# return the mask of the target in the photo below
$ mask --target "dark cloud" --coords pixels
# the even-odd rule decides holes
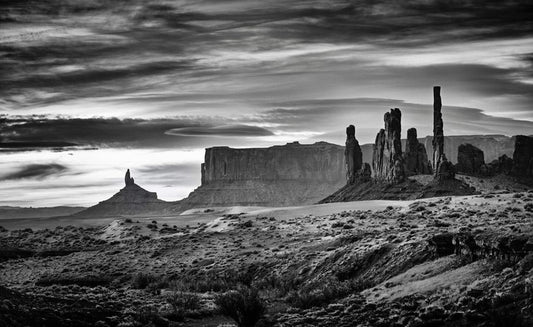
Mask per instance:
[[[275,135],[270,131],[262,127],[243,125],[224,125],[226,126],[203,127],[189,127],[175,128],[167,131],[166,134],[172,135],[183,136],[251,136],[264,136]]]
[[[153,91],[176,84],[201,87],[212,79],[233,73],[238,74],[247,73],[245,66],[234,72],[220,64],[213,66],[194,59],[209,56],[215,51],[236,50],[251,53],[315,43],[372,45],[385,52],[395,48],[423,49],[441,44],[457,44],[467,50],[470,41],[527,37],[533,33],[533,20],[529,17],[533,9],[533,2],[526,0],[500,1],[492,0],[446,1],[440,0],[376,1],[364,0],[302,1],[296,0],[267,2],[253,1],[210,1],[173,3],[156,1],[80,1],[52,0],[40,1],[3,1],[4,20],[21,21],[7,26],[10,30],[21,31],[0,41],[0,95],[19,106],[83,97],[98,97],[149,90]],[[263,64],[249,72],[249,78],[268,73],[273,67]],[[320,62],[321,68],[335,70],[336,59],[326,58]],[[28,32],[25,25],[51,26]],[[78,65],[77,71],[62,71],[63,66]],[[69,35],[76,28],[84,29],[81,36]],[[28,92],[28,90],[51,93],[44,96]],[[285,72],[306,74],[301,70],[291,71],[289,66]]]
[[[61,144],[87,146],[113,147],[160,148],[196,146],[202,143],[204,137],[218,136],[222,137],[261,136],[272,135],[272,132],[264,128],[239,124],[227,125],[229,124],[215,125],[206,118],[160,119],[148,120],[142,119],[94,118],[87,119],[75,118],[60,118],[52,119],[44,117],[12,117],[6,116],[1,119],[0,139],[14,147],[18,144],[26,145],[31,144],[35,145],[50,144],[57,146]]]
[[[20,167],[17,171],[6,174],[0,177],[1,181],[11,180],[28,179],[37,179],[39,180],[44,178],[62,173],[68,170],[68,168],[62,165],[54,163],[49,164],[35,164],[27,165]]]

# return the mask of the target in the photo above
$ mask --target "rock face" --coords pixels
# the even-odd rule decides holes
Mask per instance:
[[[441,109],[442,111],[442,103],[440,93],[440,86],[435,86],[433,90],[434,98],[434,103],[433,140],[432,139],[433,146],[433,166],[435,173],[435,179],[440,181],[455,178],[455,171],[452,163],[448,161],[444,152],[444,142],[443,123]]]
[[[470,144],[461,144],[458,149],[458,153],[456,169],[459,172],[472,175],[487,174],[487,169],[485,166],[484,155],[483,151],[476,147]]]
[[[404,181],[406,177],[402,153],[401,140],[401,111],[397,108],[393,109],[384,115],[385,128],[380,130],[376,137],[373,152],[373,158],[372,162],[373,174],[374,179],[381,181],[385,181],[393,183],[399,183]]]
[[[508,174],[510,174],[512,170],[513,166],[513,159],[510,158],[506,155],[502,155],[502,156],[486,165],[487,170],[486,175]]]
[[[362,182],[366,182],[370,181],[372,177],[372,173],[370,164],[365,162],[362,167],[359,171],[356,177],[357,179],[358,180]]]
[[[361,168],[363,162],[361,149],[357,140],[355,137],[355,128],[353,125],[349,125],[346,129],[347,138],[345,145],[345,160],[347,168],[347,177],[348,183],[352,184],[356,181],[356,176]]]
[[[519,135],[516,136],[515,149],[513,155],[513,162],[512,175],[519,177],[533,177],[533,137],[527,136]]]
[[[195,190],[185,199],[181,203],[184,208],[219,206],[250,205],[269,206],[275,206],[309,204],[315,203],[346,184],[346,168],[344,154],[344,147],[332,144],[321,142],[310,145],[303,145],[296,142],[281,146],[275,146],[268,148],[259,148],[237,149],[226,147],[217,147],[205,149],[205,161],[202,167],[202,185]]]
[[[129,169],[125,176],[125,187],[115,194],[110,198],[84,210],[74,215],[78,217],[98,217],[121,216],[147,215],[160,213],[172,204],[171,202],[166,202],[157,198],[157,193],[148,191],[133,182],[134,180],[130,175]]]
[[[408,176],[412,175],[427,174],[432,174],[432,169],[428,159],[426,149],[424,145],[418,141],[417,136],[417,132],[416,128],[410,128],[407,133],[407,137],[405,154],[405,158],[406,172]]]

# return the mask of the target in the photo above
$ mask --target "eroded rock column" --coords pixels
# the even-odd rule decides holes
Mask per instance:
[[[433,90],[434,98],[434,102],[433,109],[434,113],[433,118],[434,118],[433,125],[433,138],[432,142],[433,148],[433,166],[435,174],[435,179],[440,180],[455,179],[455,170],[452,163],[448,161],[444,153],[444,135],[443,131],[442,108],[442,103],[440,93],[440,86],[434,86]]]
[[[375,179],[395,183],[399,183],[404,181],[406,177],[405,172],[405,166],[402,154],[401,139],[401,111],[397,108],[395,108],[386,113],[384,117],[385,128],[380,130],[376,137],[374,146],[372,166]]]
[[[410,128],[407,132],[407,140],[406,144],[405,157],[406,171],[407,175],[432,174],[432,170],[431,165],[429,162],[425,146],[418,141],[416,128]]]
[[[347,179],[349,184],[355,183],[356,177],[358,173],[362,166],[362,152],[358,142],[355,136],[355,129],[354,125],[349,125],[346,129],[347,136],[345,146],[345,160],[347,168]]]

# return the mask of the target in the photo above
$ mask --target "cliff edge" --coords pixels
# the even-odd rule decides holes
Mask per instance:
[[[196,189],[185,199],[180,202],[180,207],[186,209],[195,207],[226,206],[244,205],[249,206],[281,206],[311,204],[316,202],[340,188],[346,181],[346,170],[344,160],[344,147],[324,142],[320,142],[313,144],[301,144],[295,142],[280,146],[275,146],[267,148],[256,148],[238,149],[226,147],[215,147],[206,149],[204,162],[201,167],[202,171],[201,185]]]

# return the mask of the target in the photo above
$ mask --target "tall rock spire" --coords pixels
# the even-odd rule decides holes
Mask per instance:
[[[441,86],[434,86],[433,90],[434,100],[433,109],[434,113],[433,118],[434,118],[433,125],[433,138],[432,142],[433,148],[433,166],[436,180],[440,180],[455,179],[455,171],[452,163],[448,161],[444,153],[444,135],[443,131],[442,108],[442,103],[440,94]]]
[[[356,179],[356,175],[362,167],[362,152],[358,142],[355,136],[355,129],[354,125],[349,125],[346,129],[347,136],[345,146],[345,161],[347,168],[347,179],[349,184],[353,184]]]
[[[433,91],[434,102],[433,105],[433,138],[432,142],[433,148],[433,169],[436,175],[438,165],[441,161],[441,157],[444,153],[444,142],[443,125],[441,109],[442,109],[442,103],[440,93],[441,86],[434,86]]]

